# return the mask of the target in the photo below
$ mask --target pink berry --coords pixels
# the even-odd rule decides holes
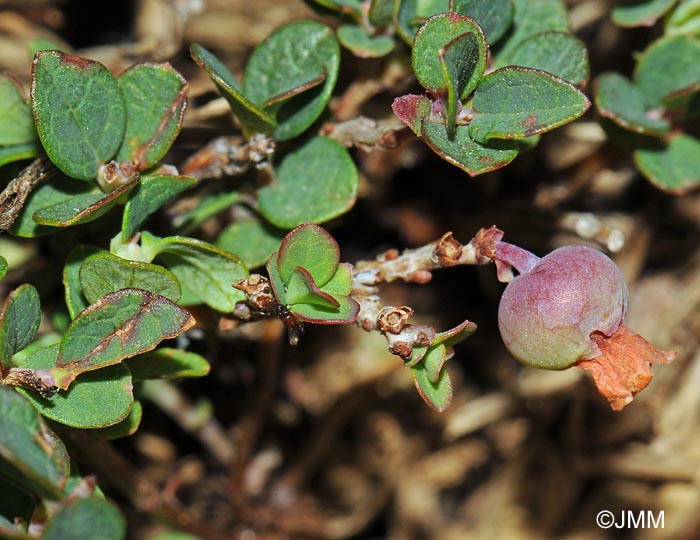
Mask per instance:
[[[597,250],[581,246],[566,246],[553,251],[511,281],[504,291],[499,308],[499,328],[506,347],[521,362],[534,367],[557,370],[566,369],[579,361],[593,358],[600,355],[599,347],[590,336],[595,333],[608,337],[612,336],[621,324],[628,305],[628,292],[622,273],[613,261]]]

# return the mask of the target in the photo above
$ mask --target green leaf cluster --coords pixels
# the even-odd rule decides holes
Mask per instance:
[[[611,138],[630,143],[634,146],[634,160],[639,170],[653,185],[668,193],[680,194],[700,186],[700,142],[696,135],[700,98],[700,66],[697,60],[700,55],[700,43],[697,31],[693,30],[693,19],[700,25],[700,5],[696,1],[694,11],[690,2],[682,2],[667,17],[666,34],[653,42],[638,56],[631,80],[617,72],[604,72],[595,80],[595,104],[599,114],[606,122]],[[625,26],[652,23],[669,10],[675,2],[660,2],[656,1],[618,7],[613,13],[613,21]],[[688,33],[680,33],[679,28],[685,28]],[[668,21],[676,21],[677,25],[673,26]]]
[[[16,79],[9,73],[1,73],[0,78],[0,166],[16,161],[30,158],[36,156],[38,152],[38,146],[37,135],[29,104],[23,95],[22,88]]]
[[[209,366],[205,359],[196,354],[169,348],[154,350],[162,341],[179,335],[195,324],[192,316],[169,298],[179,297],[179,283],[167,270],[146,264],[119,260],[108,253],[82,248],[85,259],[77,272],[82,292],[90,304],[77,314],[63,334],[35,339],[42,318],[38,292],[32,285],[24,284],[13,290],[4,301],[0,313],[0,488],[3,512],[0,516],[0,537],[28,539],[26,525],[36,511],[45,523],[42,538],[91,537],[93,528],[99,524],[102,538],[120,540],[125,536],[125,520],[112,504],[104,500],[91,482],[82,487],[78,496],[72,493],[80,478],[74,475],[68,453],[60,438],[48,427],[45,418],[67,426],[93,430],[99,436],[110,438],[128,435],[135,431],[141,418],[141,405],[134,398],[134,383],[145,379],[201,376],[208,373]],[[163,294],[151,293],[145,287]]]
[[[453,346],[470,336],[477,328],[473,322],[466,320],[463,323],[449,330],[436,334],[430,345],[426,346],[414,346],[411,357],[404,364],[410,369],[417,390],[426,403],[438,412],[443,412],[452,401],[452,384],[448,373],[444,365],[454,354]]]
[[[456,1],[450,3],[449,12],[432,15],[416,30],[412,45],[412,65],[418,81],[426,90],[426,95],[408,95],[397,98],[392,106],[395,115],[444,159],[474,176],[505,166],[516,157],[523,145],[533,137],[576,119],[589,108],[590,103],[578,88],[587,82],[589,74],[587,54],[584,45],[569,32],[565,7],[560,1],[554,0],[488,2],[484,0]],[[485,73],[490,50],[495,71]]]
[[[307,222],[295,228],[285,236],[278,251],[271,256],[267,263],[267,269],[275,296],[280,304],[286,306],[294,317],[302,321],[320,324],[342,324],[354,322],[359,314],[359,304],[349,296],[352,289],[352,268],[350,264],[340,262],[340,252],[337,242],[325,229]]]
[[[212,53],[200,45],[192,45],[190,50],[194,60],[216,84],[221,94],[227,99],[245,134],[265,133],[277,140],[289,140],[303,133],[321,114],[329,101],[337,80],[340,62],[340,50],[332,30],[319,22],[310,20],[298,20],[280,27],[255,48],[246,65],[242,83],[238,82],[228,68]]]

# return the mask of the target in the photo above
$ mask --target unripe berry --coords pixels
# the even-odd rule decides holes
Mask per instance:
[[[621,410],[632,401],[634,396],[649,384],[653,377],[652,364],[671,362],[677,353],[661,351],[622,324],[628,302],[628,292],[621,272],[612,260],[596,250],[580,246],[569,246],[557,249],[542,259],[519,247],[502,241],[503,232],[495,227],[479,231],[470,244],[478,261],[491,260],[495,263],[499,280],[509,283],[503,294],[499,308],[499,326],[504,343],[512,354],[525,364],[539,368],[561,370],[574,365],[591,373],[599,393],[607,399],[612,409]],[[520,275],[513,278],[514,270]]]
[[[500,332],[507,348],[521,362],[534,367],[557,370],[568,368],[580,360],[594,358],[601,353],[591,334],[598,333],[608,337],[613,335],[622,322],[628,304],[628,292],[622,273],[614,262],[599,251],[583,246],[567,246],[555,250],[535,263],[530,270],[517,276],[509,283],[502,296],[498,316]]]

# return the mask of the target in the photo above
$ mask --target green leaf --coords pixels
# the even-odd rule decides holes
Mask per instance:
[[[455,93],[455,100],[467,97],[474,89],[485,70],[487,58],[487,49],[486,40],[481,29],[473,19],[453,13],[442,13],[429,18],[416,34],[412,55],[412,63],[415,74],[421,85],[433,93],[444,95],[451,91]]]
[[[7,272],[8,268],[8,264],[5,258],[1,256],[0,257],[0,279],[4,278]]]
[[[226,66],[208,50],[198,44],[193,44],[190,48],[191,56],[200,68],[204,70],[217,87],[222,95],[228,102],[233,112],[238,119],[245,135],[249,137],[256,133],[271,135],[277,126],[275,119],[252,101],[242,91],[234,76]]]
[[[370,3],[368,17],[370,23],[373,27],[382,28],[391,24],[393,19],[394,5],[394,0],[371,0]]]
[[[30,390],[21,387],[16,390],[24,395],[43,416],[62,424],[81,429],[97,429],[118,424],[127,418],[134,403],[132,382],[128,367],[118,364],[81,374],[73,381],[69,388],[50,397],[43,397]],[[29,358],[24,367],[38,369],[50,368],[56,361],[59,345],[53,345],[39,351]]]
[[[339,308],[339,302],[332,296],[320,290],[307,270],[301,267],[297,267],[293,272],[287,284],[286,291],[286,300],[288,305],[301,304],[310,304],[330,308]]]
[[[117,162],[129,160],[136,162],[140,171],[148,169],[160,161],[168,150],[179,133],[187,104],[188,85],[184,78],[167,63],[161,64],[150,64],[143,63],[134,66],[120,75],[117,80],[124,97],[127,118],[124,139],[116,157]]]
[[[27,400],[9,387],[0,385],[0,456],[5,463],[0,464],[3,477],[8,473],[13,476],[12,480],[33,492],[53,498],[61,498],[70,470],[70,464],[67,452],[62,442],[48,427]],[[11,472],[6,469],[11,467]]]
[[[675,36],[657,40],[640,55],[635,69],[634,80],[651,104],[660,104],[665,100],[671,99],[681,94],[697,90],[700,86],[700,41],[686,36]]]
[[[105,439],[114,439],[121,438],[133,435],[137,431],[141,421],[143,412],[141,402],[135,400],[126,418],[116,424],[102,428],[93,429],[93,433],[98,436]]]
[[[102,297],[79,314],[66,331],[61,342],[58,362],[52,373],[59,388],[66,389],[78,374],[116,364],[127,358],[154,349],[162,340],[173,338],[190,328],[196,322],[187,311],[165,298],[140,289],[122,289]]]
[[[175,221],[176,225],[182,233],[190,232],[209,219],[230,208],[235,204],[245,201],[245,197],[239,192],[233,191],[214,194],[207,196],[201,200],[199,204],[194,208],[177,217]]]
[[[111,503],[101,498],[92,497],[71,500],[48,522],[42,534],[42,540],[64,540],[71,538],[85,540],[123,540],[126,535],[126,522],[116,507]]]
[[[393,38],[387,35],[370,35],[365,28],[355,25],[341,25],[337,30],[337,37],[340,44],[347,48],[356,56],[360,58],[377,58],[385,56],[393,50],[395,45]]]
[[[360,308],[359,304],[353,299],[347,296],[336,296],[335,299],[340,304],[336,307],[328,307],[315,304],[295,304],[290,306],[290,311],[299,319],[306,322],[318,324],[346,324],[353,323],[357,318]]]
[[[196,184],[197,182],[194,178],[186,176],[156,175],[146,175],[141,177],[138,187],[133,191],[125,205],[122,223],[122,235],[124,240],[131,238],[150,215],[182,193]]]
[[[32,158],[37,156],[39,152],[39,148],[37,143],[31,143],[20,145],[0,148],[0,167],[9,163],[26,159]]]
[[[242,260],[249,269],[261,266],[268,260],[271,254],[278,250],[285,234],[283,230],[274,227],[261,220],[253,219],[245,219],[229,224],[221,233],[217,239],[216,246],[234,254]]]
[[[126,364],[130,370],[134,381],[154,379],[174,379],[206,376],[210,371],[210,364],[205,358],[195,353],[172,348],[160,348],[126,360]]]
[[[37,134],[29,105],[22,96],[22,92],[18,82],[7,73],[1,73],[0,78],[0,146],[14,146],[23,145],[34,142],[37,138]]]
[[[492,45],[498,41],[506,32],[510,26],[514,15],[514,6],[512,0],[455,0],[453,3],[453,9],[457,14],[468,16],[477,21],[484,33],[489,44]]]
[[[393,17],[394,27],[398,34],[409,46],[413,46],[413,41],[417,30],[418,24],[416,24],[417,16],[417,8],[418,0],[396,0],[394,6],[394,13]]]
[[[441,371],[437,382],[431,382],[424,362],[420,362],[410,368],[414,379],[414,383],[420,395],[427,404],[438,412],[443,412],[452,401],[452,386],[450,378],[446,370]]]
[[[287,304],[286,295],[285,284],[280,275],[277,262],[278,258],[278,253],[273,253],[270,257],[266,265],[266,267],[271,285],[275,296],[279,304],[285,305]]]
[[[421,132],[423,121],[430,118],[432,107],[431,101],[425,95],[418,95],[410,94],[395,98],[392,104],[392,110],[396,116],[414,132],[418,137],[422,136]]]
[[[332,29],[316,21],[298,20],[280,27],[255,48],[246,65],[243,83],[244,92],[253,102],[264,107],[266,103],[275,105],[271,108],[279,125],[273,133],[276,140],[288,140],[297,136],[307,129],[321,114],[329,101],[337,80],[340,61],[340,49]],[[310,87],[323,82],[317,88],[291,99],[287,99]]]
[[[565,80],[578,87],[583,87],[588,80],[590,73],[588,54],[584,43],[572,34],[567,32],[552,31],[537,34],[523,41],[511,57],[512,64],[542,70]]]
[[[75,319],[79,313],[88,307],[89,303],[83,293],[82,286],[80,282],[80,269],[82,264],[85,259],[94,254],[102,252],[102,250],[91,246],[83,245],[78,245],[69,252],[63,272],[63,283],[65,291],[65,299],[67,308],[70,315],[71,319]]]
[[[643,0],[616,6],[612,9],[611,16],[612,21],[617,25],[624,27],[647,26],[651,26],[662,16],[671,9],[677,0]]]
[[[31,343],[38,331],[41,319],[41,309],[38,291],[31,284],[23,284],[11,292],[4,301],[0,313],[0,372],[9,367],[13,355]]]
[[[601,116],[610,119],[618,125],[628,130],[647,135],[665,135],[670,129],[670,123],[662,117],[659,109],[651,109],[646,97],[637,86],[618,73],[609,72],[601,74],[596,80],[595,89],[595,104]]]
[[[126,121],[126,110],[122,93],[116,80],[101,63],[55,51],[41,51],[35,55],[32,73],[32,108],[41,143],[52,162],[68,176],[84,180],[95,179],[99,166],[112,158],[116,153],[123,139]]]
[[[119,201],[121,197],[132,189],[138,184],[138,179],[120,186],[110,193],[106,194],[95,185],[88,184],[92,188],[75,194],[71,194],[75,189],[70,188],[65,197],[53,204],[36,210],[32,216],[33,220],[40,225],[55,227],[65,227],[77,225],[89,222],[99,218],[113,208]],[[56,191],[53,195],[61,197],[60,187],[53,182]]]
[[[164,267],[152,264],[127,260],[107,252],[102,252],[90,256],[84,260],[79,271],[79,276],[84,296],[91,303],[112,292],[127,288],[137,288],[146,290],[157,295],[163,296],[176,303],[181,298],[181,287],[176,277]]]
[[[495,54],[494,67],[500,67],[513,64],[512,58],[524,40],[538,33],[550,31],[569,31],[568,15],[565,3],[561,0],[513,0],[514,7],[513,28],[506,40]]]
[[[340,262],[340,253],[338,245],[334,238],[324,229],[316,225],[308,223],[297,227],[286,235],[280,247],[276,260],[280,278],[287,285],[298,267],[305,268],[311,275],[318,286],[323,286],[333,277]]]
[[[436,384],[439,382],[443,367],[448,357],[447,348],[442,344],[437,344],[429,347],[422,360],[425,368],[425,373],[428,379],[431,383]]]
[[[188,289],[209,306],[221,312],[232,312],[236,303],[245,299],[243,292],[233,288],[231,284],[248,276],[248,271],[244,264],[234,255],[211,244],[191,238],[174,236],[161,239],[156,243],[155,252],[159,260],[177,277],[184,289]]]
[[[682,0],[677,6],[665,19],[665,24],[664,33],[667,36],[684,35],[691,35],[697,37],[700,35],[700,2],[697,0]]]
[[[277,178],[275,184],[261,189],[258,193],[260,211],[266,219],[279,228],[289,229],[305,222],[323,223],[348,211],[355,203],[359,181],[358,171],[352,158],[347,150],[337,142],[325,137],[314,137],[286,156],[277,171]]]
[[[483,72],[475,78],[476,59],[478,58],[478,42],[473,33],[466,33],[453,40],[438,51],[440,64],[447,87],[447,102],[444,113],[447,132],[450,138],[454,138],[458,108],[461,104],[459,100],[462,93],[466,87],[471,87],[470,92],[475,87]]]
[[[469,134],[476,142],[483,143],[492,138],[522,138],[545,132],[578,118],[589,108],[590,104],[586,96],[569,83],[539,70],[511,66],[500,69],[484,77],[477,87],[473,98],[474,118],[469,127]]]
[[[439,123],[424,121],[422,128],[422,136],[433,151],[450,163],[460,168],[473,177],[502,167],[511,162],[518,154],[518,148],[515,141],[500,140],[494,139],[485,144],[476,143],[471,137],[469,131],[469,126],[458,126],[454,139],[449,139],[445,126]]]
[[[455,345],[472,335],[477,330],[477,325],[469,320],[465,320],[454,328],[437,334],[431,345],[442,344],[448,347],[454,346]]]
[[[353,283],[353,276],[352,265],[348,263],[340,263],[335,273],[330,280],[320,287],[322,291],[335,297],[338,296],[345,296],[351,294]]]
[[[675,194],[682,194],[700,186],[700,141],[693,137],[681,134],[673,137],[667,142],[640,148],[635,151],[634,158],[638,168],[655,186],[664,191]]]
[[[315,3],[328,9],[340,12],[340,13],[355,16],[360,16],[362,8],[362,0],[314,0]]]

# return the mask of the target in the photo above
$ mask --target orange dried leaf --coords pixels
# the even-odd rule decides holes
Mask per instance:
[[[601,354],[591,359],[580,360],[575,364],[580,368],[591,371],[595,383],[600,394],[608,400],[612,409],[617,411],[621,410],[632,401],[634,396],[648,385],[653,377],[652,364],[671,362],[676,357],[676,352],[667,352],[659,350],[646,340],[623,325],[620,325],[616,332],[609,337],[599,333],[592,334],[591,338],[600,350]]]

